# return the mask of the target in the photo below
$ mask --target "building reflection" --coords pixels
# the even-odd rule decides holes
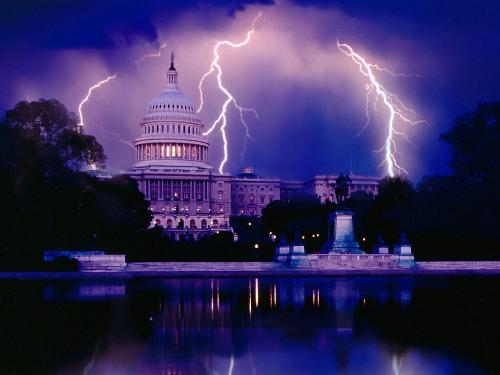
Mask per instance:
[[[60,283],[56,282],[52,283],[47,283],[44,288],[44,297],[46,301],[67,300],[79,300],[84,301],[101,300],[124,297],[126,292],[126,285],[124,280],[117,280],[104,282],[100,281],[78,281],[67,283]]]
[[[364,337],[374,311],[382,311],[387,303],[396,303],[403,310],[411,301],[413,283],[387,280],[387,285],[374,287],[365,279],[326,279],[316,278],[293,279],[241,278],[243,279],[163,280],[159,287],[161,291],[156,309],[144,317],[152,325],[150,339],[146,346],[142,357],[134,371],[151,374],[227,373],[231,363],[235,373],[253,373],[257,362],[262,363],[268,353],[283,353],[283,361],[287,361],[284,354],[297,347],[306,352],[328,354],[336,367],[342,369],[349,368],[352,357],[353,342]],[[389,354],[388,367],[392,366]],[[280,354],[274,360],[280,362]]]

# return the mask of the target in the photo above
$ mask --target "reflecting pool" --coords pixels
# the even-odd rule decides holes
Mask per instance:
[[[499,302],[500,278],[483,276],[457,277],[434,277],[397,277],[221,278],[135,279],[31,281],[0,280],[0,350],[2,374],[46,373],[55,374],[225,374],[477,374],[500,374],[500,306]]]

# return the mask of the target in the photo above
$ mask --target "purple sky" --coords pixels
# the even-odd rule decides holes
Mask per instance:
[[[111,74],[118,74],[117,78],[97,91],[84,108],[87,133],[94,134],[103,145],[108,156],[108,167],[113,171],[126,170],[133,162],[134,151],[121,140],[132,141],[139,133],[138,125],[148,103],[164,86],[171,50],[175,51],[181,89],[198,105],[197,85],[201,76],[209,67],[215,40],[241,41],[258,11],[263,13],[256,25],[256,32],[248,46],[240,49],[221,48],[224,84],[243,106],[256,108],[260,117],[247,116],[252,136],[244,156],[240,156],[245,132],[236,111],[230,110],[228,129],[231,156],[225,171],[235,173],[244,165],[254,165],[258,174],[291,178],[306,178],[315,174],[338,173],[352,168],[354,173],[383,175],[386,169],[379,166],[384,154],[374,152],[383,145],[387,114],[379,103],[368,128],[361,135],[355,136],[365,123],[365,95],[367,82],[352,61],[337,49],[336,39],[348,43],[368,60],[396,71],[422,75],[418,77],[394,77],[378,72],[381,82],[416,112],[414,119],[423,119],[427,123],[406,129],[411,143],[398,139],[399,161],[409,172],[409,177],[416,182],[423,174],[446,172],[448,149],[437,137],[449,128],[455,117],[476,107],[477,103],[498,100],[500,95],[500,27],[495,16],[500,10],[495,2],[481,1],[471,7],[466,3],[443,1],[436,7],[433,1],[386,2],[376,7],[341,1],[329,3],[277,2],[273,4],[250,4],[221,1],[210,4],[193,1],[168,3],[156,0],[143,4],[114,0],[69,2],[7,1],[0,5],[0,28],[2,83],[0,106],[2,112],[24,99],[57,98],[75,113],[89,86]],[[206,105],[200,116],[207,126],[212,123],[223,100],[213,77],[207,82]],[[217,166],[222,156],[220,132],[209,136],[212,165]],[[159,58],[146,59],[140,64],[133,63],[144,54],[155,52],[162,42],[167,45]]]

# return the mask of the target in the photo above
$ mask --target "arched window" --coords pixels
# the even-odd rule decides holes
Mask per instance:
[[[192,219],[191,218],[190,223],[189,225],[190,229],[194,229],[196,228],[195,221],[196,220]]]
[[[216,220],[215,218],[212,222],[212,227],[217,228],[219,223],[218,222],[217,218]]]
[[[166,223],[167,229],[171,229],[172,227],[172,221],[171,219],[167,219],[167,222]]]
[[[156,226],[160,226],[161,224],[161,223],[160,219],[155,219],[155,224]]]
[[[181,218],[178,222],[177,228],[180,229],[184,229],[184,220],[182,219]]]
[[[207,222],[204,218],[201,222],[201,227],[202,229],[206,229],[207,227]]]
[[[249,203],[251,204],[255,203],[255,196],[254,194],[250,194],[249,197]]]

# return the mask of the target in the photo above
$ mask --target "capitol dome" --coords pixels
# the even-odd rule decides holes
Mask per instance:
[[[171,65],[167,73],[167,85],[148,105],[142,121],[139,125],[142,134],[134,143],[136,150],[136,160],[135,167],[183,167],[207,169],[213,169],[208,163],[208,143],[203,135],[203,125],[196,112],[195,107],[190,98],[180,91],[177,82],[178,73],[174,66],[174,56],[172,52]]]

